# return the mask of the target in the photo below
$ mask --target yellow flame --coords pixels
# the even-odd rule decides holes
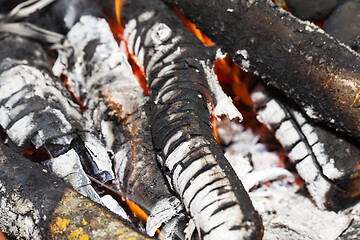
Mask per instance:
[[[123,0],[115,0],[115,8],[116,18],[119,25],[121,25],[121,13],[123,2]]]

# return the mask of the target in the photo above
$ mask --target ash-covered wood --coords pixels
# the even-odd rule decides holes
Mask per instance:
[[[151,128],[154,144],[158,154],[159,161],[172,187],[182,199],[185,206],[195,224],[202,239],[258,239],[262,233],[261,221],[241,183],[216,143],[212,134],[210,118],[211,106],[211,101],[217,102],[209,82],[213,83],[214,77],[209,52],[200,41],[185,28],[175,14],[163,2],[154,0],[148,1],[135,0],[126,2],[123,8],[123,15],[127,23],[124,32],[124,36],[128,43],[129,49],[135,56],[145,71],[150,92],[151,116]]]
[[[86,129],[85,122],[78,106],[72,102],[70,95],[60,81],[52,75],[51,68],[44,51],[38,43],[19,37],[11,35],[2,35],[0,42],[1,49],[0,54],[0,123],[9,138],[9,144],[13,143],[19,150],[30,151],[42,149],[49,153],[53,161],[60,161],[62,155],[67,154],[65,158],[74,157],[72,165],[62,165],[70,168],[65,171],[74,171],[73,165],[80,161],[86,172],[104,182],[113,178],[110,160],[105,149],[97,138]],[[82,181],[74,184],[79,186],[91,183],[84,174],[77,179]]]
[[[148,110],[147,99],[135,77],[125,55],[120,49],[115,40],[107,22],[103,19],[90,16],[84,16],[71,29],[67,35],[53,69],[56,74],[65,74],[71,89],[75,94],[80,94],[78,97],[84,100],[85,116],[92,121],[96,134],[102,139],[108,150],[113,156],[113,167],[115,174],[114,183],[122,194],[142,207],[149,215],[146,230],[148,234],[153,236],[157,228],[169,239],[184,239],[184,230],[189,220],[185,217],[181,202],[170,191],[157,162],[150,133],[150,128],[147,116]]]
[[[48,170],[37,163],[33,163],[27,159],[13,152],[2,143],[0,143],[0,226],[1,230],[9,236],[18,239],[59,239],[70,238],[76,231],[80,237],[86,237],[86,235],[92,239],[102,239],[119,238],[123,237],[139,239],[149,239],[130,227],[120,219],[111,215],[111,213],[77,193],[60,179],[48,172]]]
[[[274,131],[275,136],[287,151],[291,161],[296,164],[296,168],[299,174],[305,180],[309,192],[319,208],[326,208],[336,210],[347,207],[359,199],[359,183],[360,183],[358,166],[360,163],[360,150],[357,145],[317,125],[289,104],[284,104],[269,93],[261,83],[259,82],[251,94],[255,109],[258,114],[258,119],[265,124],[270,129]]]
[[[270,0],[248,1],[243,0],[235,1],[199,0],[170,0],[169,2],[174,4],[199,27],[201,31],[209,37],[226,52],[230,53],[237,63],[241,65],[243,69],[250,71],[264,78],[269,83],[279,88],[298,103],[310,117],[323,120],[329,125],[354,137],[359,141],[360,137],[360,127],[358,123],[360,118],[359,102],[360,90],[359,76],[360,62],[360,55],[336,40],[314,25],[300,20],[276,6]]]
[[[0,196],[1,200],[0,211],[0,228],[8,235],[26,239],[45,239],[45,231],[51,215],[57,204],[61,199],[66,187],[66,185],[59,179],[49,174],[45,168],[38,164],[33,163],[26,159],[14,153],[2,143],[0,143]]]

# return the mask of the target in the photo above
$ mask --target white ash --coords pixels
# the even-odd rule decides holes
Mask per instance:
[[[180,200],[174,197],[174,198],[161,199],[161,200],[156,203],[156,205],[151,211],[146,224],[146,233],[151,236],[155,235],[157,229],[160,228],[163,223],[167,222],[173,218],[180,213],[181,210],[183,209]]]
[[[107,208],[111,211],[120,216],[124,219],[130,221],[128,216],[124,210],[125,209],[121,208],[117,201],[112,197],[110,195],[106,195],[102,197],[101,196],[101,201],[104,205]]]
[[[185,230],[185,239],[192,239],[192,237],[195,231],[196,227],[195,223],[193,219],[190,219],[190,220]]]
[[[101,132],[103,137],[104,135],[105,141],[105,146],[108,151],[112,149],[115,138],[115,137],[113,133],[113,122],[109,121],[102,120],[101,123]]]
[[[221,47],[220,49],[219,47],[216,52],[215,59],[218,60],[224,59],[227,55],[227,53],[222,51]]]
[[[40,230],[37,224],[42,218],[39,213],[34,207],[33,203],[27,198],[22,198],[16,194],[16,189],[10,189],[15,192],[9,197],[4,197],[7,190],[0,181],[0,220],[0,227],[3,232],[10,233],[16,236],[20,239],[41,239]],[[47,216],[43,216],[44,219]]]
[[[248,59],[249,57],[249,56],[248,52],[244,49],[243,50],[239,50],[235,53],[238,55],[242,55],[244,59]]]
[[[149,11],[142,13],[138,18],[138,19],[140,23],[143,22],[150,20],[155,14],[155,12],[153,11]]]
[[[128,152],[130,151],[126,145],[122,145],[120,149],[114,154],[113,159],[113,163],[116,168],[114,169],[116,178],[118,180],[114,180],[113,183],[117,188],[118,189],[122,189],[126,186],[122,186],[123,181],[125,178],[126,169],[128,162],[132,160],[127,157],[128,156]]]
[[[206,75],[207,80],[211,94],[213,95],[214,103],[214,108],[213,113],[217,118],[223,115],[227,116],[230,120],[237,119],[240,121],[243,119],[241,114],[238,110],[234,105],[231,98],[224,93],[219,83],[216,75],[213,69],[208,66],[203,60],[198,61],[202,66]]]
[[[115,109],[119,109],[116,112],[116,116],[120,119],[124,119],[128,116],[134,113],[140,106],[144,105],[147,99],[148,98],[144,97],[143,91],[136,80],[131,78],[130,77],[130,81],[117,81],[112,84],[104,85],[101,89],[101,94],[105,97],[106,101],[111,103],[116,104]]]
[[[261,170],[255,170],[251,172],[246,175],[241,179],[245,189],[248,191],[253,188],[264,183],[269,182],[276,180],[285,178],[290,182],[294,182],[295,180],[295,176],[287,170],[283,168],[278,167],[274,167],[274,168],[265,169]]]
[[[265,230],[263,239],[309,239],[330,240],[337,239],[342,232],[347,228],[353,218],[344,214],[321,210],[314,205],[311,200],[297,193],[297,187],[281,182],[274,182],[268,187],[264,185],[261,187],[249,193],[255,208],[261,214],[263,221]]]
[[[91,155],[93,163],[95,163],[98,170],[101,174],[105,174],[104,178],[104,182],[109,180],[114,179],[114,174],[112,170],[112,165],[107,153],[99,139],[94,136],[93,134],[87,132],[83,135],[85,135],[85,142],[84,140],[85,147]]]
[[[50,159],[43,162],[43,164],[49,168],[53,173],[68,183],[77,191],[81,194],[96,202],[101,203],[100,197],[96,192],[91,185],[91,181],[87,176],[83,169],[78,155],[73,149],[72,149],[67,152],[59,156],[60,157]]]
[[[181,130],[180,130],[170,138],[167,142],[163,149],[163,152],[165,156],[168,155],[168,150],[171,144],[177,140],[183,135],[183,131]]]
[[[264,144],[259,142],[259,137],[254,134],[251,129],[244,129],[243,125],[232,122],[231,125],[234,137],[231,145],[227,146],[225,154],[228,160],[233,162],[231,164],[236,164],[237,159],[233,157],[236,156],[243,158],[248,161],[250,166],[250,161],[253,169],[259,170],[276,167],[280,165],[280,160],[278,155],[274,152],[269,152]],[[235,171],[239,168],[234,167]],[[241,172],[243,172],[240,167]],[[266,159],[266,161],[263,160]]]
[[[295,182],[296,176],[292,173],[283,168],[277,167],[279,160],[269,159],[265,153],[267,149],[263,149],[259,152],[255,149],[260,149],[257,136],[237,123],[232,123],[234,135],[239,137],[234,139],[232,143],[225,150],[226,156],[230,162],[247,189],[253,188],[249,193],[250,197],[255,208],[262,217],[265,231],[263,239],[309,239],[330,240],[337,239],[343,231],[347,229],[352,220],[356,220],[356,211],[346,210],[337,213],[321,209],[308,197],[300,193],[300,187]],[[313,162],[304,160],[297,165],[300,171],[306,171],[310,168],[314,168]],[[319,178],[315,175],[311,175],[316,171],[310,171],[310,174],[302,174],[316,179],[312,187],[322,187],[327,186],[320,182],[320,186],[315,186],[317,180],[321,182],[324,178]],[[252,165],[254,158],[254,154],[258,155],[258,163]],[[319,200],[323,206],[324,200]],[[267,181],[267,185],[261,184]]]
[[[172,30],[164,23],[156,23],[151,29],[151,38],[153,42],[156,45],[154,46],[159,45],[168,40],[172,34]]]

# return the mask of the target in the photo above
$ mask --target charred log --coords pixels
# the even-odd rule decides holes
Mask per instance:
[[[231,54],[237,63],[245,69],[263,77],[269,83],[280,89],[302,106],[305,111],[310,117],[323,120],[329,125],[354,137],[359,141],[360,137],[360,112],[359,91],[360,87],[359,78],[360,56],[348,47],[340,43],[315,25],[300,20],[276,6],[268,0],[252,1],[214,1],[203,0],[187,1],[169,0],[182,10],[184,14],[194,21],[201,30],[225,51]]]
[[[150,214],[146,230],[149,235],[154,235],[157,228],[169,239],[184,239],[184,230],[188,221],[184,214],[183,208],[180,201],[170,191],[166,181],[158,165],[152,143],[149,124],[147,116],[148,110],[147,100],[128,63],[125,54],[121,52],[106,21],[102,19],[84,15],[77,24],[72,27],[66,38],[63,49],[59,51],[59,57],[53,68],[55,73],[67,75],[68,83],[74,93],[80,94],[78,97],[84,100],[85,116],[92,121],[96,133],[103,141],[107,148],[113,155],[113,167],[115,174],[114,183],[122,194],[136,203]]]
[[[57,165],[56,161],[61,161],[72,156],[72,165],[62,165],[70,167],[67,171],[78,169],[79,161],[87,173],[97,178],[103,183],[113,178],[113,174],[107,152],[100,142],[86,129],[83,117],[78,106],[73,103],[65,87],[51,74],[51,68],[44,51],[39,44],[20,37],[9,35],[3,35],[0,41],[1,48],[0,57],[0,109],[1,113],[0,122],[10,141],[17,147],[22,149],[29,145],[34,149],[44,148],[51,158],[49,167]],[[79,187],[89,185],[90,182],[85,175],[79,173],[79,177],[71,179],[80,181],[73,184]]]
[[[158,154],[159,161],[172,187],[182,199],[185,206],[195,223],[199,233],[203,239],[255,239],[261,237],[261,224],[259,216],[254,209],[246,192],[212,135],[210,118],[211,100],[215,105],[220,103],[215,97],[210,85],[213,75],[209,52],[200,41],[185,28],[177,17],[167,6],[159,1],[134,1],[125,2],[123,15],[127,23],[124,36],[128,42],[129,50],[135,55],[145,71],[150,92],[151,116],[151,129],[155,148]]]
[[[289,159],[294,163],[300,176],[305,180],[309,192],[319,208],[325,208],[336,210],[347,207],[359,199],[359,171],[357,166],[360,164],[360,149],[353,143],[317,125],[289,104],[285,104],[267,92],[264,86],[259,83],[255,88],[251,95],[256,110],[260,121],[267,125],[269,129],[273,130],[276,137],[288,152]]]
[[[37,163],[33,163],[21,156],[13,152],[2,143],[0,143],[0,197],[1,201],[0,208],[0,227],[3,232],[12,237],[19,239],[60,239],[69,238],[76,231],[83,230],[78,234],[81,236],[87,235],[90,239],[111,238],[120,238],[122,237],[140,239],[149,239],[128,226],[125,220],[112,216],[110,212],[85,198],[68,187],[62,180],[51,174],[47,170]]]

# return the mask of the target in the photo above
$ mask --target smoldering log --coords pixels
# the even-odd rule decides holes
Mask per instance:
[[[108,211],[77,193],[66,184],[62,180],[48,172],[47,169],[36,163],[30,161],[12,151],[2,143],[0,143],[0,198],[1,202],[0,207],[0,229],[9,236],[18,239],[60,239],[69,238],[76,231],[82,230],[77,234],[91,239],[118,238],[122,237],[140,239],[149,239],[127,225],[125,220],[114,216]]]
[[[218,86],[213,81],[212,63],[209,59],[209,52],[200,41],[185,28],[175,14],[165,4],[155,0],[147,1],[134,1],[126,1],[123,7],[123,15],[127,24],[124,31],[124,36],[128,43],[129,50],[136,56],[137,60],[142,66],[147,77],[150,92],[151,118],[151,129],[155,148],[158,154],[158,159],[172,188],[179,194],[186,208],[194,222],[202,239],[256,239],[261,237],[262,232],[261,221],[240,181],[237,177],[212,135],[210,117],[211,107],[211,100],[221,105],[214,96],[214,86]]]
[[[62,165],[70,168],[65,170],[75,173],[73,170],[82,168],[79,164],[80,160],[86,172],[104,182],[113,178],[110,160],[105,149],[101,144],[86,128],[79,107],[73,103],[65,87],[51,74],[51,68],[44,51],[38,43],[19,37],[5,34],[1,36],[0,69],[0,110],[1,114],[0,123],[9,138],[8,143],[12,142],[19,151],[24,150],[42,149],[49,154],[50,166],[61,165],[61,161],[73,156],[72,165]],[[74,188],[80,191],[76,186],[80,188],[91,184],[86,176],[78,171],[80,177],[68,178],[78,182],[72,182]],[[86,192],[96,200],[96,193],[88,187]]]
[[[199,27],[201,31],[209,37],[224,51],[229,53],[242,68],[260,76],[268,83],[280,89],[302,106],[309,117],[325,121],[328,125],[342,131],[360,141],[360,127],[358,123],[360,118],[359,102],[360,90],[359,74],[360,64],[360,55],[335,39],[313,24],[298,19],[276,6],[269,0],[247,1],[243,0],[235,1],[197,0],[193,1],[187,0],[168,0],[174,4]]]
[[[360,157],[359,159],[360,150],[357,145],[344,138],[335,134],[324,128],[315,124],[287,101],[282,102],[269,93],[263,84],[259,82],[256,86],[251,94],[255,109],[258,114],[258,119],[265,124],[270,129],[274,131],[275,136],[287,151],[291,161],[296,164],[296,168],[299,174],[306,182],[308,190],[318,207],[322,209],[325,207],[332,210],[338,210],[349,206],[359,200],[359,171]]]
[[[149,217],[146,228],[148,235],[154,235],[158,227],[167,239],[184,239],[184,230],[189,220],[185,216],[181,202],[170,191],[162,173],[158,166],[152,142],[147,114],[148,110],[147,99],[135,77],[124,53],[122,53],[114,38],[107,22],[103,19],[90,16],[83,16],[69,31],[63,44],[64,48],[59,49],[59,56],[53,68],[55,74],[65,74],[72,91],[77,94],[82,94],[77,97],[84,99],[85,116],[92,121],[97,133],[106,145],[108,150],[113,153],[113,167],[115,174],[114,183],[122,194],[136,203],[149,213]]]

